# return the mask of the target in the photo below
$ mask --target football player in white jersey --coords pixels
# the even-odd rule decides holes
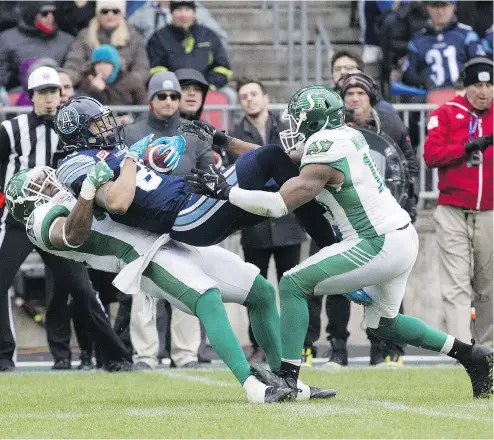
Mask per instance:
[[[281,217],[314,198],[325,207],[332,222],[338,227],[343,237],[342,241],[325,248],[284,274],[279,286],[281,313],[282,363],[279,375],[270,374],[271,382],[295,387],[300,367],[300,356],[308,324],[307,295],[339,294],[364,287],[373,302],[365,307],[365,324],[376,336],[446,354],[458,360],[465,368],[471,379],[474,397],[486,397],[492,394],[492,374],[493,350],[488,347],[466,344],[449,335],[430,327],[419,319],[399,313],[399,307],[404,295],[408,277],[416,260],[418,251],[418,237],[407,212],[402,209],[388,190],[370,154],[368,144],[360,132],[344,124],[344,103],[338,95],[322,86],[304,87],[293,95],[284,116],[288,120],[290,128],[279,134],[286,152],[303,149],[300,175],[287,181],[276,193],[246,190],[231,186],[219,173],[196,172],[186,179],[196,192],[223,199],[251,213],[272,217]],[[262,371],[259,376],[267,380]]]
[[[295,394],[288,386],[265,385],[253,376],[242,349],[230,325],[222,301],[243,304],[254,322],[256,337],[265,351],[271,368],[279,369],[281,361],[281,345],[279,331],[279,321],[274,287],[262,277],[256,267],[243,261],[236,255],[217,246],[197,248],[170,240],[167,233],[162,236],[113,222],[105,212],[93,218],[94,198],[96,191],[113,177],[113,172],[104,161],[100,161],[92,169],[83,183],[78,201],[67,192],[56,178],[54,170],[48,167],[38,167],[21,171],[12,177],[6,191],[7,207],[15,219],[26,224],[27,235],[35,245],[48,252],[85,263],[94,269],[117,273],[114,284],[125,293],[138,294],[141,290],[148,296],[165,299],[185,312],[196,315],[203,323],[213,348],[231,370],[245,390],[249,401],[261,403],[275,402],[287,399],[329,398],[335,396],[335,390],[322,390],[299,383],[303,392]]]

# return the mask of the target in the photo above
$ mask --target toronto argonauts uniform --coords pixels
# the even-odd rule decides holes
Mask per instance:
[[[129,226],[138,227],[160,234],[169,232],[177,213],[190,194],[186,189],[184,183],[184,178],[180,176],[163,176],[149,169],[142,164],[138,166],[136,178],[136,191],[134,200],[125,215],[119,215],[111,214],[112,219],[118,222]],[[114,173],[116,179],[119,175],[124,159],[126,150],[117,149],[109,150],[92,149],[78,152],[67,157],[59,166],[57,170],[57,176],[60,182],[69,189],[74,195],[78,196],[82,184],[87,175],[98,160],[105,160]]]
[[[366,321],[368,326],[375,328],[381,316],[394,317],[398,311],[405,292],[406,282],[418,253],[418,237],[407,212],[403,210],[388,189],[370,153],[369,146],[361,133],[348,126],[331,130],[322,130],[311,136],[306,143],[301,167],[313,164],[326,164],[339,171],[345,176],[342,184],[328,184],[315,198],[324,206],[344,237],[342,241],[323,249],[286,273],[285,277],[294,279],[297,286],[310,294],[318,295],[343,293],[364,287],[374,303],[366,307]]]
[[[485,51],[476,32],[470,26],[460,23],[455,20],[440,31],[436,31],[430,24],[414,35],[408,46],[409,53],[403,67],[404,79],[411,83],[420,81],[408,81],[408,79],[420,77],[433,82],[436,88],[452,87],[459,77],[466,62],[473,57],[485,55]]]
[[[167,233],[175,240],[195,246],[208,246],[218,243],[236,231],[262,222],[266,218],[248,213],[224,200],[219,200],[191,193],[182,176],[170,176],[156,173],[141,164],[137,174],[137,186],[134,200],[125,215],[111,214],[112,220],[125,225],[137,227],[160,234]],[[260,190],[270,183],[268,188],[277,188],[273,178],[279,186],[289,179],[298,175],[298,169],[278,145],[270,145],[243,154],[233,166],[223,171],[229,184],[246,189]],[[126,151],[118,149],[110,150],[91,149],[80,151],[69,156],[57,168],[57,177],[62,184],[71,190],[74,195],[78,195],[83,181],[97,160],[105,160],[118,178]],[[324,210],[314,202],[310,202],[295,212],[306,229],[321,246],[330,245],[334,239],[330,226],[325,227]]]
[[[241,260],[238,256],[216,246],[197,248],[169,240],[159,248],[143,271],[141,281],[141,291],[150,296],[166,300],[187,313],[195,309],[195,303],[203,293],[212,288],[219,288],[224,302],[232,302],[243,304],[259,272],[258,268]],[[113,273],[124,273],[128,265],[147,253],[160,238],[157,234],[119,224],[113,221],[106,214],[99,220],[93,220],[90,234],[84,243],[76,249],[56,250],[50,242],[50,231],[58,218],[68,216],[75,203],[75,199],[68,193],[56,195],[51,201],[38,207],[33,211],[26,224],[27,235],[36,246],[50,253],[83,263],[95,269]]]

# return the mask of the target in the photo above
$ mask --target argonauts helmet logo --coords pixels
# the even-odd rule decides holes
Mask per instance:
[[[57,127],[61,133],[70,134],[77,130],[79,123],[79,115],[76,109],[72,107],[68,107],[63,109],[58,113],[57,120]]]

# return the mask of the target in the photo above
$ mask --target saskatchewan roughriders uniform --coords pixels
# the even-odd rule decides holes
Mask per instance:
[[[316,200],[326,208],[331,222],[337,226],[344,238],[341,242],[325,248],[285,274],[305,290],[316,295],[343,293],[364,287],[374,303],[366,308],[366,319],[368,327],[377,327],[380,317],[395,317],[404,294],[408,276],[415,262],[418,250],[418,239],[407,212],[403,210],[387,188],[371,156],[367,142],[360,132],[349,127],[344,126],[333,130],[322,130],[310,136],[305,145],[301,168],[310,164],[327,164],[344,174],[343,184],[328,185],[317,195]]]
[[[49,239],[51,229],[57,218],[67,217],[76,202],[70,193],[59,193],[51,201],[36,208],[29,217],[26,226],[27,234],[34,245],[48,252],[76,261],[83,262],[88,266],[95,269],[119,274],[117,287],[126,293],[134,294],[140,291],[151,297],[163,298],[185,312],[191,314],[196,302],[203,293],[212,288],[219,288],[224,302],[234,302],[243,304],[259,272],[258,268],[244,262],[237,256],[217,246],[197,248],[170,240],[167,236],[162,236],[114,222],[105,214],[98,220],[94,219],[88,239],[78,248],[55,249]]]

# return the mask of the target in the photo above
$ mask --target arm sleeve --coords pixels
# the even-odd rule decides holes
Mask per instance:
[[[216,35],[211,30],[210,36],[212,55],[212,62],[209,66],[206,79],[210,85],[212,85],[218,89],[226,85],[232,75],[229,60],[225,49]]]
[[[66,60],[63,67],[68,71],[75,87],[78,87],[83,78],[83,72],[89,71],[89,57],[87,53],[85,40],[87,31],[81,31],[76,40],[73,41],[70,49],[66,57]]]
[[[135,29],[132,28],[131,37],[134,41],[130,44],[136,45],[136,49],[131,60],[127,59],[126,61],[129,67],[129,72],[137,75],[141,80],[141,81],[146,82],[149,76],[149,70],[150,64],[145,44],[142,38]]]
[[[465,44],[468,56],[468,60],[477,56],[485,56],[486,53],[478,35],[475,31],[471,30],[472,31],[468,31],[465,37]]]
[[[87,175],[96,162],[94,158],[80,154],[68,158],[64,161],[61,164],[56,171],[56,175],[59,181],[70,191],[77,197],[80,192],[82,184]]]
[[[151,69],[158,66],[162,66],[167,68],[168,64],[168,58],[166,50],[161,43],[158,33],[154,33],[147,43],[147,53],[149,60],[149,64]]]
[[[213,164],[214,166],[215,162],[213,155],[213,151],[211,147],[204,142],[200,142],[196,151],[196,168],[205,171],[209,171],[209,165]]]
[[[408,43],[408,48],[409,52],[403,66],[403,82],[409,85],[419,87],[431,88],[432,84],[431,83],[432,81],[421,73],[421,64],[420,55],[416,46],[413,40]]]
[[[30,240],[36,247],[47,250],[55,250],[55,248],[50,241],[50,232],[55,220],[61,217],[67,217],[69,214],[69,210],[64,206],[60,204],[54,204],[49,202],[38,207],[32,212],[26,224],[26,229],[27,235]]]
[[[431,168],[447,166],[466,159],[465,146],[461,143],[451,143],[449,139],[448,133],[451,128],[451,122],[448,117],[445,106],[444,105],[433,112],[428,123],[428,133],[424,145],[424,160],[427,166]]]

